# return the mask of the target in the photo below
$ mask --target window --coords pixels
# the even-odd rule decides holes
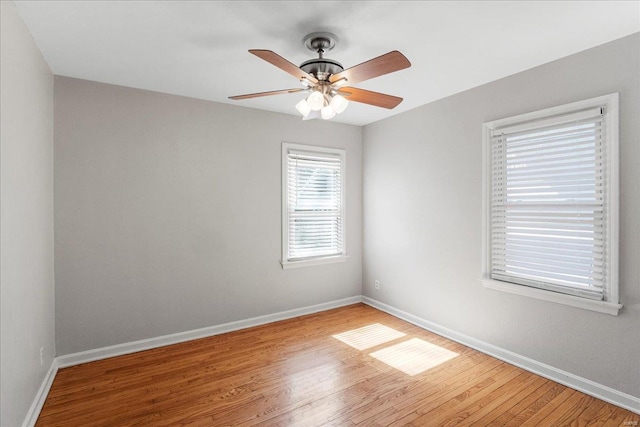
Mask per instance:
[[[282,262],[283,268],[288,268],[344,261],[345,257],[345,164],[346,154],[344,150],[283,143],[283,168],[282,172],[283,190],[283,251]]]
[[[485,267],[483,281],[487,287],[530,296],[616,315],[621,306],[618,302],[618,116],[618,95],[614,94],[602,97],[484,124],[485,180]]]

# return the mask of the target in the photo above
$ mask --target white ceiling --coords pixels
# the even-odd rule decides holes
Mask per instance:
[[[345,112],[332,120],[358,125],[364,125],[450,95],[619,38],[640,31],[640,1],[536,1],[530,2],[368,1],[15,1],[16,5],[54,74],[91,80],[279,112],[295,114],[294,104],[303,97],[300,93],[239,101],[227,100],[232,95],[300,87],[296,79],[249,53],[247,49],[270,49],[296,64],[315,56],[301,44],[305,34],[316,31],[329,31],[340,37],[339,45],[326,56],[339,61],[347,68],[393,50],[400,50],[413,63],[411,68],[361,83],[357,87],[403,97],[404,101],[392,111],[353,102]]]

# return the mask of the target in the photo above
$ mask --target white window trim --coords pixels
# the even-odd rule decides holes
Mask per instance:
[[[344,262],[347,260],[348,256],[346,255],[339,255],[337,256],[332,256],[322,257],[311,259],[306,260],[290,261],[281,262],[283,269],[290,269],[304,267],[314,266],[326,264],[330,264]]]
[[[483,212],[482,257],[483,263],[481,281],[486,288],[539,299],[617,316],[623,306],[619,302],[619,182],[619,128],[619,93],[612,94],[498,120],[483,124],[483,187],[482,194]],[[609,234],[607,244],[607,250],[610,255],[607,282],[607,301],[598,301],[491,279],[490,275],[491,265],[491,207],[489,202],[491,198],[491,136],[494,129],[595,107],[604,107],[607,113],[605,117],[606,122],[607,166],[609,171],[607,198],[609,217]]]
[[[344,262],[347,260],[347,232],[346,209],[346,150],[342,149],[331,148],[284,142],[282,144],[282,167],[281,171],[282,191],[281,195],[282,203],[282,253],[281,264],[283,269],[288,269],[329,264]],[[342,255],[336,255],[291,261],[287,261],[288,247],[288,226],[289,222],[287,200],[287,181],[285,177],[287,176],[287,161],[288,153],[289,149],[332,154],[340,156],[341,160],[341,172],[342,176],[341,189],[341,206],[343,247],[343,251]]]

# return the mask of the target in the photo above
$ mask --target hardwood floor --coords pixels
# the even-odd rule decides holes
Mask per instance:
[[[221,426],[225,425],[308,426],[380,426],[405,425],[451,426],[455,425],[492,426],[638,426],[640,416],[538,376],[431,333],[365,305],[359,304],[198,340],[76,366],[59,370],[36,426]]]

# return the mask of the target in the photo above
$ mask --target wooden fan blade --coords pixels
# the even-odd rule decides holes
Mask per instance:
[[[403,54],[398,51],[393,51],[355,66],[331,76],[329,80],[333,83],[343,77],[347,79],[348,84],[353,84],[407,68],[411,66],[410,62]]]
[[[380,93],[351,87],[345,87],[339,89],[338,93],[343,96],[349,101],[359,102],[384,108],[392,109],[402,102],[403,98]]]
[[[249,50],[249,52],[268,62],[293,76],[300,81],[303,77],[315,84],[319,81],[313,76],[307,73],[292,63],[270,50],[266,50],[252,49],[254,50]]]
[[[230,98],[228,99],[239,100],[267,96],[283,94],[300,92],[306,90],[301,88],[294,89],[290,89],[265,92],[248,94],[228,97]]]

